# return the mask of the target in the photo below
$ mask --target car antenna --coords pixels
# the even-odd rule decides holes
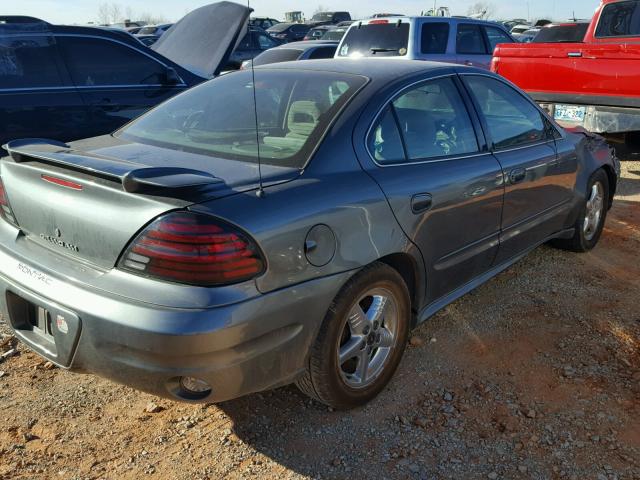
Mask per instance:
[[[256,195],[259,198],[263,198],[265,195],[263,184],[261,162],[260,146],[259,129],[258,112],[257,103],[256,86],[255,77],[254,60],[251,58],[252,89],[254,108],[255,122],[256,136],[256,140],[258,163],[259,185]],[[247,5],[251,13],[250,0],[247,0]]]

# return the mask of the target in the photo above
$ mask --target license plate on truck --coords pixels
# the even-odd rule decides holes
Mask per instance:
[[[586,107],[569,105],[556,105],[554,113],[554,120],[561,121],[577,123],[583,123],[585,118],[586,112]]]

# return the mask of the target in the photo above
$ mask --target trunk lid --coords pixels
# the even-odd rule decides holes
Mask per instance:
[[[247,32],[249,16],[252,9],[236,3],[223,1],[198,8],[186,15],[163,34],[150,48],[177,64],[197,75],[204,78],[210,78],[219,74],[222,68],[227,62],[230,55]]]
[[[10,142],[6,146],[11,156],[0,161],[0,173],[11,208],[23,234],[43,247],[105,269],[114,268],[121,253],[137,232],[161,214],[202,202],[256,189],[259,184],[258,165],[246,162],[233,161],[130,142],[107,136],[68,144],[34,139]],[[287,168],[262,165],[264,184],[278,183],[296,177],[300,172]]]

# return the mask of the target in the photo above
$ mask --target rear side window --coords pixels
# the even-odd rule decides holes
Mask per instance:
[[[265,52],[261,54],[254,59],[254,66],[297,60],[303,51],[295,49],[287,49],[281,48],[279,49],[272,49]]]
[[[408,161],[426,160],[450,156],[470,154],[478,151],[477,139],[467,110],[455,84],[449,77],[430,81],[408,91],[393,101],[388,113],[383,116],[369,139],[370,150],[378,163],[397,163],[398,153],[398,143],[394,131],[391,127],[390,118],[396,119],[401,141],[400,145],[404,147]]]
[[[562,25],[550,27],[542,28],[535,38],[531,41],[534,43],[543,43],[582,42],[586,34],[589,24],[585,23],[578,24]]]
[[[363,56],[367,57],[374,56],[403,56],[407,54],[408,41],[409,37],[409,23],[394,23],[372,24],[350,28],[343,40],[338,53],[338,57]]]
[[[604,7],[596,31],[596,37],[610,37],[640,35],[640,2],[632,0],[610,4]]]
[[[457,53],[462,54],[474,54],[485,55],[487,52],[481,28],[479,25],[469,24],[459,24],[457,30]]]
[[[423,24],[421,32],[421,52],[424,54],[442,54],[446,53],[447,49],[450,27],[448,23],[440,22],[428,22]]]
[[[58,43],[69,72],[76,86],[121,86],[161,84],[165,78],[166,70],[160,63],[145,55],[141,52],[115,42],[99,38],[81,37],[57,37]]]
[[[309,59],[322,59],[333,58],[335,54],[336,48],[334,45],[329,47],[323,47],[315,49],[309,56]]]
[[[388,107],[381,117],[376,127],[372,131],[368,140],[368,146],[371,153],[376,161],[381,164],[394,164],[407,162],[402,141],[392,107]]]
[[[495,149],[511,148],[539,142],[546,138],[544,124],[541,113],[527,100],[518,92],[503,82],[488,77],[474,76],[465,76],[465,80],[476,100],[485,119]]]
[[[496,46],[501,43],[513,43],[513,40],[502,30],[498,28],[494,27],[485,27],[485,31],[489,42],[490,54],[494,51]]]
[[[56,87],[63,86],[63,82],[56,63],[57,54],[55,46],[51,38],[43,36],[30,36],[18,37],[8,36],[0,39],[0,89]]]

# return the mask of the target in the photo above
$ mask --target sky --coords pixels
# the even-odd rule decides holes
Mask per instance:
[[[422,11],[433,7],[433,0],[358,0],[347,2],[340,0],[251,0],[251,5],[256,15],[273,17],[283,20],[285,11],[302,10],[308,19],[320,5],[329,10],[349,10],[353,18],[363,18],[377,12],[400,13],[417,16]],[[106,0],[0,0],[0,15],[27,15],[34,16],[53,23],[77,23],[82,24],[97,21],[98,6]],[[527,18],[528,4],[530,18],[550,18],[556,20],[566,20],[575,14],[577,18],[591,18],[600,0],[487,0],[496,7],[496,19]],[[134,12],[148,12],[175,22],[189,11],[205,4],[212,3],[212,0],[108,0],[108,3],[118,3],[123,11],[128,7]],[[437,1],[438,6],[448,6],[453,15],[465,15],[469,6],[477,0],[452,0],[448,1]]]

